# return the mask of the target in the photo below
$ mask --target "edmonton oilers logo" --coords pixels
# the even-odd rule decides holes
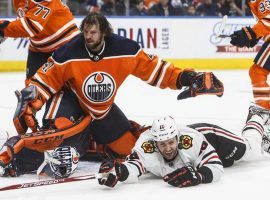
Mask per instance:
[[[95,72],[88,76],[84,82],[83,87],[83,92],[86,97],[90,100],[90,102],[100,103],[108,101],[113,95],[115,91],[115,82],[113,78],[108,74],[104,72]]]

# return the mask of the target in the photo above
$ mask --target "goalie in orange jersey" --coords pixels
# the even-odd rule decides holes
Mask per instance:
[[[28,79],[35,74],[38,68],[42,66],[52,54],[52,52],[70,40],[75,36],[79,34],[79,31],[76,25],[72,14],[67,6],[63,4],[61,0],[13,0],[13,5],[18,17],[15,21],[0,21],[0,43],[4,41],[4,38],[29,38],[30,42],[26,69],[27,67],[26,75]]]
[[[261,38],[264,40],[264,44],[256,56],[254,60],[254,64],[250,68],[249,73],[253,89],[253,92],[255,103],[264,108],[270,110],[270,88],[267,82],[267,78],[269,74],[270,70],[270,18],[269,1],[259,0],[249,0],[248,4],[253,14],[256,18],[257,22],[253,27],[244,27],[240,30],[235,31],[231,36],[231,44],[240,47],[254,47]]]
[[[204,72],[198,73],[193,70],[176,68],[173,64],[165,61],[154,55],[147,54],[135,41],[113,34],[111,26],[105,17],[99,14],[89,14],[82,22],[80,28],[82,33],[65,45],[56,50],[44,65],[30,79],[30,86],[16,92],[18,99],[17,108],[13,120],[19,136],[12,137],[6,143],[7,150],[0,155],[3,165],[8,166],[18,166],[18,173],[12,173],[17,175],[38,167],[43,159],[43,152],[61,146],[74,146],[82,157],[90,145],[90,135],[97,144],[104,145],[115,155],[123,157],[130,153],[142,129],[134,127],[120,109],[114,102],[118,89],[129,75],[136,76],[150,85],[161,88],[180,89],[187,87],[177,98],[182,99],[207,94],[222,96],[223,92],[223,84],[210,72]],[[34,115],[48,100],[52,102],[50,108],[45,110],[45,116],[50,116],[51,122],[38,128]],[[28,127],[32,130],[31,134],[26,134]],[[69,87],[60,92],[65,84]],[[59,94],[56,98],[52,99],[55,94]]]

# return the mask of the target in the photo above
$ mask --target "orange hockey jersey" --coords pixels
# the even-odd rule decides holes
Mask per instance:
[[[4,33],[5,37],[11,37],[15,38],[22,37],[30,37],[30,50],[38,52],[49,52],[53,51],[68,41],[79,33],[79,31],[76,25],[72,14],[66,6],[62,4],[61,0],[15,0],[13,1],[16,12],[24,12],[26,14],[18,13],[19,18],[12,22],[4,29]]]
[[[181,89],[176,86],[178,76],[183,71],[173,66],[172,64],[162,60],[156,56],[145,53],[136,42],[113,34],[112,36],[105,38],[105,43],[101,52],[97,55],[93,55],[85,46],[83,35],[81,33],[68,43],[55,51],[53,56],[49,58],[48,62],[42,66],[30,80],[30,84],[35,85],[44,98],[47,100],[61,89],[66,83],[76,95],[83,109],[95,119],[103,118],[109,111],[119,88],[126,78],[131,74],[141,79],[150,85],[162,88]]]
[[[262,0],[249,0],[249,6],[253,14],[257,21],[257,22],[252,28],[253,30],[256,34],[257,38],[264,37],[265,37],[264,40],[269,40],[270,34],[270,1]]]

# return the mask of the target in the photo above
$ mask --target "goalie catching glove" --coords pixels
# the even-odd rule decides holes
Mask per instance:
[[[25,88],[19,92],[20,91],[15,91],[18,101],[17,107],[13,118],[13,121],[16,129],[19,134],[25,134],[28,128],[29,127],[33,132],[37,131],[38,125],[38,123],[35,117],[35,115],[36,111],[40,110],[44,103],[45,102],[42,98],[42,97],[38,92],[35,86],[32,85]]]
[[[126,180],[128,178],[129,174],[129,172],[126,166],[123,164],[116,161],[106,161],[101,164],[99,171],[102,175],[102,177],[98,179],[99,184],[101,185],[105,185],[109,187],[114,187],[117,183],[118,181],[122,182]]]
[[[195,97],[199,95],[207,94],[212,95],[216,95],[219,97],[223,96],[224,88],[222,82],[211,72],[201,72],[197,73],[191,70],[184,70],[178,79],[179,84],[178,87],[187,86],[187,89],[186,89],[178,95],[177,99],[179,100],[184,99],[191,97]]]

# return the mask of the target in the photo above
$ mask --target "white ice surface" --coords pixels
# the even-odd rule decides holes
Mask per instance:
[[[14,199],[33,200],[37,199],[60,200],[74,199],[79,200],[96,200],[100,199],[109,200],[136,200],[153,199],[172,200],[181,199],[194,200],[203,199],[207,200],[258,199],[269,199],[268,187],[270,189],[270,158],[267,154],[263,159],[256,162],[245,162],[239,163],[232,167],[225,169],[225,173],[219,182],[208,184],[202,184],[198,186],[183,189],[170,187],[160,179],[150,175],[141,178],[140,182],[133,184],[119,184],[113,189],[103,187],[98,185],[96,180],[91,180],[25,189],[15,190],[0,192],[0,200],[9,200]],[[143,124],[147,124],[151,123],[153,119],[159,116],[168,114],[174,116],[176,120],[185,124],[200,122],[207,122],[216,124],[234,132],[239,135],[246,119],[249,103],[252,99],[251,87],[247,70],[239,71],[215,71],[215,73],[223,82],[225,86],[225,92],[222,98],[211,96],[201,96],[180,101],[175,100],[179,91],[163,90],[149,86],[138,79],[132,77],[128,78],[118,92],[116,102],[123,111],[129,118],[137,121]],[[24,73],[0,73],[0,144],[7,138],[5,132],[8,131],[10,135],[15,135],[12,120],[17,101],[14,92],[17,89],[22,89],[24,84]],[[0,178],[0,187],[8,186],[12,184],[29,182],[38,180],[35,175],[26,175],[16,178]],[[98,167],[98,163],[90,163],[84,162],[79,164],[79,169],[73,176],[90,173],[97,172]]]

